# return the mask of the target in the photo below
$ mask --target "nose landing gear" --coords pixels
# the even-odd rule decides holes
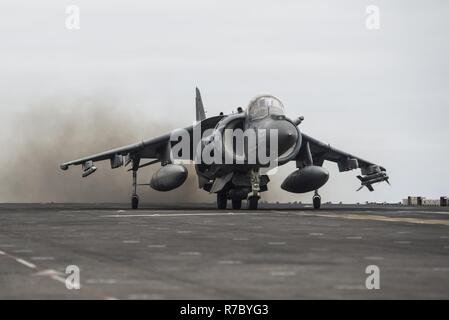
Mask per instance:
[[[248,196],[247,203],[247,208],[251,210],[257,210],[258,206],[258,202],[260,198],[260,175],[259,171],[255,170],[251,171],[250,179],[251,183],[252,191],[250,196]]]
[[[315,193],[313,197],[313,205],[314,209],[320,209],[321,205],[321,197],[318,193],[318,190],[315,190]]]

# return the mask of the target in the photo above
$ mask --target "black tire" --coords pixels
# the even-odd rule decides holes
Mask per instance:
[[[131,203],[132,210],[133,209],[137,209],[138,207],[139,200],[138,196],[132,196]]]
[[[241,209],[242,204],[242,200],[240,199],[233,199],[232,202],[232,208],[237,210]]]
[[[320,209],[321,205],[321,197],[319,196],[314,196],[313,199],[313,205],[314,209]]]
[[[225,191],[221,191],[217,193],[217,205],[218,209],[226,209],[227,205],[227,195]]]
[[[258,203],[259,197],[252,196],[250,197],[249,197],[247,201],[249,211],[250,210],[257,210],[258,206]]]

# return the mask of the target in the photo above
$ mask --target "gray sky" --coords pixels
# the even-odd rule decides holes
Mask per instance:
[[[167,129],[190,124],[194,118],[194,86],[200,86],[209,116],[245,105],[258,93],[271,93],[282,100],[290,117],[304,116],[303,131],[334,146],[385,166],[390,173],[392,186],[378,185],[375,193],[354,192],[358,185],[355,171],[339,175],[333,164],[326,165],[331,171],[331,178],[322,191],[325,200],[351,202],[370,200],[398,201],[409,194],[436,197],[449,194],[449,174],[446,163],[448,158],[449,80],[449,2],[445,1],[266,1],[58,1],[19,1],[5,0],[0,2],[0,147],[4,150],[0,172],[1,180],[18,178],[24,182],[13,189],[4,184],[0,189],[0,201],[30,201],[71,200],[68,196],[33,193],[26,180],[34,177],[26,170],[38,170],[43,159],[57,171],[57,164],[64,160],[116,146],[115,142],[100,135],[113,136],[108,130],[92,132],[93,143],[61,149],[52,142],[52,136],[61,136],[61,113],[73,136],[85,128],[80,120],[92,112],[99,123],[109,106],[119,120],[105,117],[128,132],[117,144],[134,142],[158,133],[153,126],[162,122]],[[265,193],[265,199],[310,201],[310,195],[292,195],[278,189],[283,178],[294,169],[293,165],[280,171],[270,185],[273,194]],[[65,8],[69,3],[80,7],[80,30],[67,30]],[[365,26],[367,5],[377,5],[380,10],[380,30],[368,30]],[[115,191],[129,190],[129,180],[125,180],[119,188],[107,186],[108,193],[101,193],[100,201],[116,200]],[[58,172],[52,178],[86,189],[87,183],[77,175],[70,178]],[[104,183],[111,184],[107,174],[88,182],[89,187],[100,189]],[[8,167],[13,161],[23,172],[19,174]],[[72,200],[93,200],[83,195]],[[125,129],[128,120],[132,127]],[[45,189],[45,180],[39,184]]]

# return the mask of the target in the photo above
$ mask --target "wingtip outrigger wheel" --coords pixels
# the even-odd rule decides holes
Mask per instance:
[[[314,209],[320,209],[321,205],[321,197],[318,193],[318,190],[315,190],[315,193],[313,197],[313,205]]]
[[[139,198],[137,195],[133,195],[131,201],[132,209],[136,209],[138,208]]]
[[[138,207],[139,202],[139,198],[137,194],[137,171],[139,162],[138,161],[134,161],[132,171],[132,180],[133,178],[132,185],[133,189],[132,192],[131,205],[132,209],[137,209]]]

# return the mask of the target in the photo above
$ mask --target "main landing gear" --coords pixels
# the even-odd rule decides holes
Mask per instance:
[[[222,190],[222,191],[218,192],[217,195],[217,207],[222,210],[227,208],[227,203],[228,199],[227,192]],[[258,202],[260,198],[261,197],[252,195],[247,198],[247,208],[251,210],[256,210],[258,207]],[[232,209],[237,210],[241,209],[242,205],[242,199],[231,199],[232,205]]]
[[[313,205],[314,209],[320,209],[321,205],[321,197],[318,193],[318,190],[315,190],[315,193],[313,197]]]
[[[247,201],[247,209],[252,210],[257,210],[258,206],[258,202],[260,198],[260,173],[256,170],[252,170],[250,173],[250,177],[251,189],[248,195],[248,188],[239,189],[239,188],[232,185],[229,185],[218,192],[217,193],[217,205],[218,209],[227,209],[227,203],[229,197],[232,203],[232,209],[237,210],[242,209],[242,202],[246,197]]]
[[[232,209],[238,210],[241,209],[242,203],[242,199],[232,199]]]
[[[247,201],[248,209],[251,210],[257,210],[258,206],[258,202],[260,198],[258,195],[251,195],[253,196],[249,196]]]
[[[139,198],[137,194],[137,170],[133,170],[132,172],[133,176],[132,175],[133,180],[132,185],[133,191],[131,201],[131,205],[132,209],[137,209],[138,207],[139,202]]]
[[[222,190],[217,193],[217,205],[218,209],[226,209],[227,205],[227,192],[224,190]]]

